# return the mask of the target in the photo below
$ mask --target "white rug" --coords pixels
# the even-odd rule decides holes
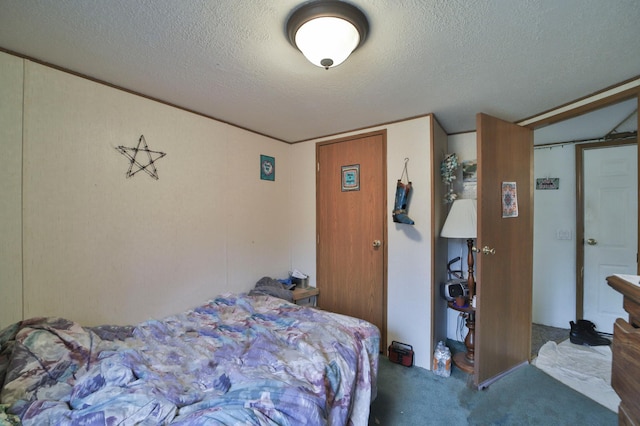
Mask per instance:
[[[537,357],[531,363],[559,381],[617,413],[620,399],[611,386],[612,352],[610,346],[585,346],[572,344],[568,339],[558,344],[552,341],[545,343],[540,349]]]

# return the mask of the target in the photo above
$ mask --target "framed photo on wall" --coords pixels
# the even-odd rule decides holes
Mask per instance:
[[[342,184],[342,188],[341,188],[343,192],[350,191],[359,191],[360,187],[360,178],[359,174],[360,170],[360,164],[352,165],[342,166],[342,178],[341,180]]]
[[[466,198],[477,199],[477,159],[462,161],[462,198]]]
[[[261,180],[265,180],[274,181],[275,179],[275,158],[270,156],[264,155],[260,155],[260,176]]]
[[[518,217],[517,189],[516,182],[502,182],[502,217],[507,218]]]
[[[559,188],[559,178],[537,178],[536,181],[536,190],[558,190]]]

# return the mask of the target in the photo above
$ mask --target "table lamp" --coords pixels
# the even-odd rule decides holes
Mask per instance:
[[[456,199],[452,205],[440,234],[444,238],[458,238],[467,240],[468,254],[468,276],[469,300],[472,300],[475,293],[475,285],[473,273],[474,258],[473,255],[473,241],[477,236],[477,200],[473,199]]]

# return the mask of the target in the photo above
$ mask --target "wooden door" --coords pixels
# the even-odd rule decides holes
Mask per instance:
[[[316,146],[317,170],[316,188],[317,206],[317,285],[320,290],[320,307],[326,310],[364,319],[377,326],[381,333],[381,348],[386,343],[386,132],[382,131],[321,143]]]
[[[634,141],[623,145],[604,144],[600,143],[576,146],[577,163],[582,170],[581,188],[578,199],[578,212],[582,214],[578,224],[582,224],[583,229],[578,229],[577,242],[581,244],[583,259],[582,263],[583,272],[582,291],[578,291],[580,307],[577,318],[585,318],[595,323],[599,331],[613,334],[613,324],[618,317],[626,318],[627,314],[623,307],[622,294],[607,285],[606,278],[611,275],[618,274],[636,275],[637,267],[637,214],[638,202],[637,179],[637,145]]]
[[[475,384],[480,387],[486,386],[505,373],[529,360],[531,340],[533,232],[533,132],[529,129],[483,114],[477,114],[478,189],[478,237],[475,246],[480,250],[476,258],[477,271],[476,298]],[[511,205],[517,200],[517,216],[503,208],[503,198],[508,202],[510,197],[503,195],[503,184],[515,183],[516,198],[511,197]],[[495,254],[482,254],[482,247],[495,250]]]

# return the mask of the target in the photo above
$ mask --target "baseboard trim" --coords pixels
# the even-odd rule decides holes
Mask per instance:
[[[524,366],[529,364],[529,361],[524,361],[520,364],[518,364],[510,369],[503,372],[483,382],[478,385],[478,390],[482,390],[486,389],[493,383],[501,378],[518,369]]]

